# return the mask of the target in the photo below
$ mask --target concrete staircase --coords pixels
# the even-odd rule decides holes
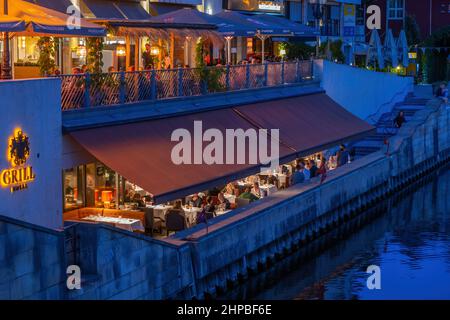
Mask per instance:
[[[408,95],[404,101],[395,105],[391,112],[385,113],[383,114],[375,125],[376,129],[375,133],[361,140],[349,145],[350,151],[353,147],[356,159],[377,151],[382,148],[386,139],[396,134],[398,129],[394,127],[393,121],[399,112],[403,111],[407,122],[412,118],[417,111],[424,109],[427,103],[432,97],[432,95],[423,95],[421,91],[420,95],[415,94],[417,91]]]

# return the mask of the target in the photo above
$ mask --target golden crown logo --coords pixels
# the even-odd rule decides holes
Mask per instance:
[[[10,141],[9,150],[9,156],[12,166],[19,166],[24,165],[29,157],[30,153],[30,147],[29,138],[21,130],[17,130]]]

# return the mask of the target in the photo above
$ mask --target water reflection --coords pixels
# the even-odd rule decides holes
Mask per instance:
[[[429,177],[414,189],[390,199],[315,242],[279,263],[266,272],[251,278],[243,285],[230,292],[223,298],[246,299],[435,299],[450,299],[450,172],[447,167]],[[378,265],[381,269],[381,290],[369,290],[366,285],[368,275],[365,271],[369,265]]]

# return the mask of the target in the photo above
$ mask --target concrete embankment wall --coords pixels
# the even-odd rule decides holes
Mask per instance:
[[[58,299],[64,296],[65,286],[64,233],[3,216],[0,216],[0,300],[13,299]]]
[[[401,77],[390,73],[376,72],[341,64],[337,64],[324,59],[322,67],[319,63],[314,64],[317,72],[322,71],[320,75],[322,86],[330,97],[349,111],[355,115],[371,123],[375,123],[383,113],[390,111],[395,104],[404,101],[406,96],[413,91],[413,77]]]
[[[194,283],[190,250],[186,244],[169,244],[143,236],[137,236],[128,232],[104,225],[92,224],[75,224],[62,231],[56,231],[6,217],[0,215],[0,300],[11,299],[165,299],[175,296],[182,289],[188,295],[189,289]],[[78,265],[81,271],[81,290],[68,290],[66,283],[68,276],[65,271],[69,265]]]
[[[68,230],[75,239],[74,247],[77,252],[73,263],[80,266],[84,282],[81,289],[68,292],[65,298],[74,299],[166,299],[175,296],[182,287],[187,293],[194,282],[189,247],[185,244],[169,244],[144,236],[139,236],[104,225],[92,224],[75,224]]]
[[[357,160],[350,164],[330,172],[326,180],[321,186],[316,178],[310,182],[287,189],[225,216],[214,219],[206,232],[205,225],[200,225],[162,241],[151,239],[107,226],[92,224],[77,224],[58,232],[0,216],[0,298],[109,299],[204,298],[251,272],[257,272],[270,261],[295,250],[311,240],[359,213],[385,196],[405,186],[441,163],[449,160],[450,150],[449,128],[450,122],[450,110],[438,106],[435,100],[400,129],[398,135],[390,139],[389,148]],[[82,274],[82,289],[78,291],[67,291],[65,268],[71,264],[79,264]]]

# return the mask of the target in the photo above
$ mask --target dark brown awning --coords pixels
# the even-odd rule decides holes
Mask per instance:
[[[280,137],[280,163],[284,163],[303,155],[322,150],[339,143],[364,136],[372,131],[373,127],[351,114],[324,94],[313,95],[277,100],[231,108],[128,124],[82,130],[70,133],[75,139],[100,161],[134,183],[155,195],[157,202],[163,202],[220,185],[258,172],[261,166],[253,164],[187,164],[175,165],[171,159],[172,148],[179,142],[171,142],[172,131],[180,128],[187,129],[194,137],[194,121],[202,121],[203,132],[211,127],[220,130],[224,136],[227,129],[279,129]],[[224,147],[224,158],[227,153]],[[248,146],[247,151],[246,159],[248,159]]]
[[[159,203],[211,188],[258,172],[261,166],[256,164],[187,164],[175,165],[172,161],[171,156],[172,148],[179,142],[171,142],[171,136],[173,131],[180,128],[187,129],[194,138],[194,121],[202,121],[203,132],[211,128],[219,129],[225,137],[226,129],[241,129],[246,130],[254,127],[231,109],[222,109],[213,111],[122,125],[90,129],[70,133],[74,138],[100,161],[129,180],[143,188],[154,195]],[[293,152],[288,148],[280,146],[280,156],[285,157]],[[224,147],[223,154],[227,152]],[[206,146],[210,142],[202,144]]]
[[[322,93],[265,102],[247,105],[235,108],[236,111],[255,125],[262,128],[271,129],[277,128],[280,129],[280,140],[286,145],[296,150],[299,157],[303,156],[332,147],[344,142],[362,138],[375,129],[372,126],[350,113],[324,93]]]

